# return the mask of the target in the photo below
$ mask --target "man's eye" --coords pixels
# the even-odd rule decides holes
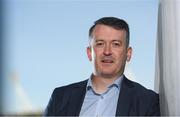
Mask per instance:
[[[96,46],[103,46],[103,43],[96,43]]]
[[[113,43],[113,46],[118,47],[120,46],[120,43]]]

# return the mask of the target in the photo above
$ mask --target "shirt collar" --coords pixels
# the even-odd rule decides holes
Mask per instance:
[[[123,74],[121,75],[113,82],[114,83],[107,87],[110,88],[114,86],[115,86],[119,89],[120,89],[122,80],[124,76]],[[88,80],[86,90],[93,89],[92,79],[92,75]]]

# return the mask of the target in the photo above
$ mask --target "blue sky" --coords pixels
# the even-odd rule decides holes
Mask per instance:
[[[5,62],[4,66],[6,72],[4,74],[5,82],[6,98],[12,100],[5,103],[12,103],[12,108],[6,108],[7,111],[18,111],[18,107],[16,110],[15,108],[18,102],[18,98],[10,79],[11,74],[17,74],[20,84],[33,106],[38,109],[44,109],[48,102],[51,94],[54,88],[60,86],[87,79],[91,73],[92,69],[92,65],[88,60],[86,54],[86,48],[88,44],[88,30],[95,20],[105,16],[112,16],[121,18],[127,21],[130,27],[130,44],[133,48],[133,56],[131,61],[128,65],[128,71],[134,78],[137,81],[148,88],[153,89],[154,85],[155,55],[157,23],[158,0],[114,0],[113,1],[107,0],[88,0],[84,1],[78,0],[71,0],[65,1],[59,0],[31,0],[7,0],[5,6],[5,40],[4,44],[5,52]]]

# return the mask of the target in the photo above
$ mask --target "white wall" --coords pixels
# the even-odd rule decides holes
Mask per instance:
[[[176,0],[161,0],[159,5],[158,32],[157,43],[156,64],[156,71],[155,86],[155,90],[160,93],[160,98],[161,114],[164,115],[171,115],[169,116],[177,115],[175,116],[180,115],[180,63],[180,34],[180,1]]]

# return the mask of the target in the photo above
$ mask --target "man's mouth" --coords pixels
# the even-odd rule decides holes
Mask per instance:
[[[113,63],[113,60],[108,59],[104,59],[100,62],[107,63]]]

